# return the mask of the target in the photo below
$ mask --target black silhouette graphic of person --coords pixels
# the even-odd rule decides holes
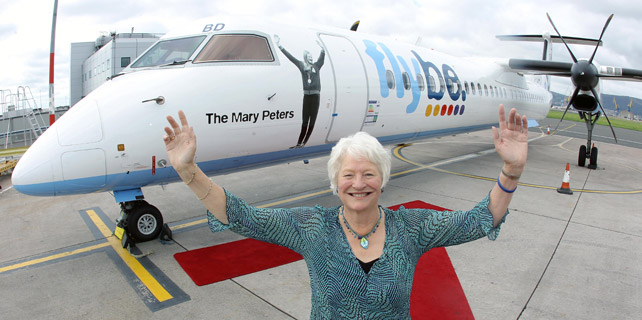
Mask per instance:
[[[284,48],[280,45],[280,36],[274,35],[275,41],[278,47],[291,62],[300,70],[303,84],[302,124],[300,134],[296,145],[289,149],[303,148],[308,141],[314,128],[319,109],[321,84],[319,72],[324,63],[325,51],[321,43],[317,39],[317,43],[321,48],[321,53],[315,63],[311,54],[308,50],[304,50],[303,57],[303,62],[297,59]]]

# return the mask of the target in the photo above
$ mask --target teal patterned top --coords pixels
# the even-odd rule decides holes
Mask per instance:
[[[208,212],[208,222],[213,232],[229,229],[244,236],[288,247],[303,256],[309,270],[312,296],[311,319],[410,319],[410,297],[415,267],[421,255],[433,248],[460,244],[486,236],[493,241],[498,235],[500,226],[492,227],[493,218],[488,209],[489,197],[485,198],[470,211],[439,211],[423,209],[406,209],[402,207],[396,211],[385,209],[385,224],[386,236],[383,254],[374,264],[369,273],[365,273],[351,250],[339,221],[339,207],[327,208],[319,206],[284,209],[256,208],[226,191],[229,225],[224,225]]]

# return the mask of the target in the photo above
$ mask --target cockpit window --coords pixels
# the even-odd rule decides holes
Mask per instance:
[[[194,61],[195,63],[206,62],[262,62],[273,62],[274,58],[270,49],[267,39],[261,36],[246,34],[220,34],[212,37],[204,48],[199,54]]]
[[[158,42],[148,51],[132,65],[132,68],[150,67],[163,65],[182,64],[188,61],[188,60],[205,38],[205,36],[197,36],[193,37],[167,40],[162,40]]]

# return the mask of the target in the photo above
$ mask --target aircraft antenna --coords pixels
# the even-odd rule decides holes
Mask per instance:
[[[354,22],[350,29],[352,31],[357,31],[357,29],[360,23],[360,20],[356,20],[358,21]]]

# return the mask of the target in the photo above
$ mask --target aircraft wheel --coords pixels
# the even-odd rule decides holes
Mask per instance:
[[[590,161],[590,165],[588,165],[592,168],[596,168],[597,166],[597,161],[598,151],[597,147],[593,147],[591,148]]]
[[[162,229],[163,223],[163,217],[159,210],[146,202],[144,202],[130,210],[127,216],[127,228],[130,235],[135,241],[140,242],[148,241],[157,238]]]
[[[580,147],[578,159],[578,166],[583,167],[585,166],[586,158],[586,153],[587,149],[585,145],[580,146]]]

